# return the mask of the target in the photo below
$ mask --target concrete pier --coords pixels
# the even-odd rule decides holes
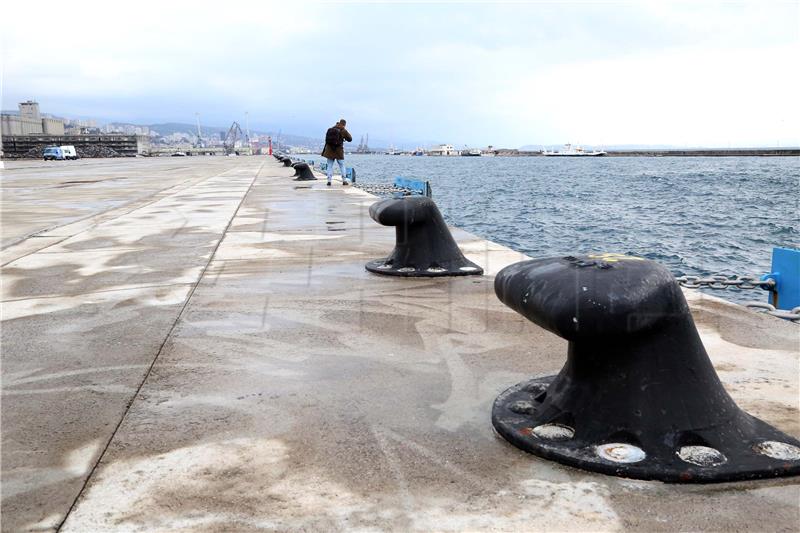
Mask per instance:
[[[394,229],[375,224],[367,213],[375,198],[357,189],[291,180],[294,171],[267,157],[86,160],[71,162],[7,162],[2,179],[2,531],[65,531],[400,530],[602,531],[723,530],[795,531],[800,523],[800,482],[795,478],[729,484],[682,486],[604,476],[567,467],[523,453],[492,433],[490,406],[499,392],[528,377],[556,372],[564,363],[566,342],[524,320],[497,300],[492,287],[494,273],[525,256],[455,228],[452,232],[467,257],[487,271],[482,277],[419,279],[381,277],[364,270],[366,261],[387,255],[394,243]],[[795,437],[799,436],[800,327],[693,291],[686,291],[694,317],[722,383],[742,408]]]

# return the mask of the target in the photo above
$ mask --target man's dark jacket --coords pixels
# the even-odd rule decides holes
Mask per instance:
[[[343,144],[338,146],[332,146],[326,143],[321,154],[324,158],[342,160],[344,159],[344,149]],[[352,137],[344,127],[339,125],[335,125],[340,131],[343,141],[352,142]]]

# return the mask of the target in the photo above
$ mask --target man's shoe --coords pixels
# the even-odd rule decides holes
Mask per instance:
[[[327,183],[328,188],[329,187],[331,186],[331,182],[329,180]]]
[[[350,184],[350,182],[345,180],[343,180],[343,186],[349,186]]]

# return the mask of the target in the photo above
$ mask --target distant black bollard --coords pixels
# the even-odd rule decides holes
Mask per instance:
[[[504,391],[494,402],[491,421],[499,433],[515,446],[542,457],[587,470],[626,477],[677,482],[708,483],[796,475],[800,474],[800,442],[741,410],[723,388],[700,339],[683,294],[671,273],[656,262],[616,254],[540,259],[512,264],[497,273],[494,290],[501,301],[533,322],[569,341],[567,362],[558,375],[529,380]]]
[[[293,162],[292,161],[289,157],[283,157],[281,161],[283,162],[284,166],[288,167],[292,165]]]
[[[446,225],[436,205],[430,198],[409,196],[404,198],[383,200],[371,205],[369,211],[371,217],[377,222],[383,225],[396,227],[396,243],[394,249],[388,258],[367,262],[366,269],[374,273],[397,276],[416,277],[479,275],[483,273],[483,269],[464,257]]]
[[[314,175],[308,164],[303,162],[299,162],[292,165],[295,170],[295,181],[308,181],[317,179]]]

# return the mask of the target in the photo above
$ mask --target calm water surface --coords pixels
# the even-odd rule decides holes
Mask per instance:
[[[663,262],[676,275],[701,275],[716,274],[759,275],[769,271],[772,247],[800,247],[800,229],[798,205],[800,186],[800,157],[633,157],[629,158],[453,157],[448,158],[348,154],[347,165],[356,167],[359,182],[389,183],[397,175],[430,180],[434,197],[447,222],[533,257],[599,252],[620,252]],[[735,300],[765,299],[765,291],[715,291],[717,295]]]

